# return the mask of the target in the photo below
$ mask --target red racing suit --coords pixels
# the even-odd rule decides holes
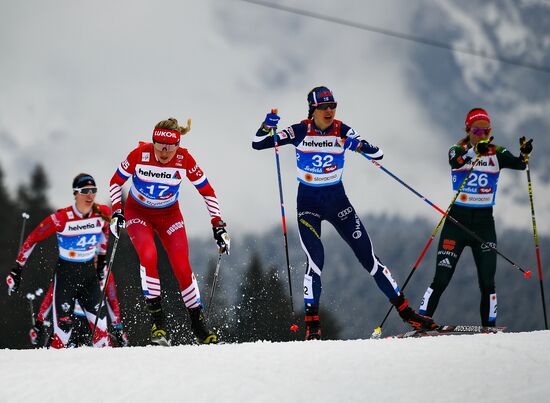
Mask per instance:
[[[157,233],[167,253],[173,271],[179,284],[180,293],[187,308],[194,308],[201,305],[200,294],[197,282],[189,262],[187,237],[183,218],[178,204],[179,188],[182,180],[185,176],[196,188],[203,197],[213,225],[221,221],[221,211],[214,191],[203,172],[186,148],[179,147],[173,158],[164,165],[156,159],[152,143],[140,143],[119,166],[110,183],[110,192],[113,211],[121,209],[122,185],[132,176],[132,184],[124,210],[128,234],[139,256],[140,264],[141,286],[146,299],[160,297],[161,289],[157,265],[157,252],[154,240],[154,233]]]

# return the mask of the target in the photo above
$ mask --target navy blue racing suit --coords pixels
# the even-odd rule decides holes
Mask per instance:
[[[279,146],[291,144],[295,146],[299,185],[297,199],[297,220],[302,247],[307,257],[308,266],[304,278],[304,299],[305,307],[318,307],[321,293],[321,274],[324,263],[324,249],[321,240],[321,224],[324,219],[332,224],[340,235],[351,248],[362,265],[374,278],[378,286],[390,300],[400,295],[399,289],[390,272],[374,254],[372,244],[368,233],[347,197],[341,180],[344,164],[344,142],[348,137],[360,140],[362,144],[361,151],[374,159],[381,159],[383,155],[382,151],[359,137],[354,130],[340,121],[334,120],[331,126],[324,130],[317,128],[312,120],[304,120],[277,133]],[[252,145],[257,150],[275,147],[273,136],[262,127],[257,132]]]

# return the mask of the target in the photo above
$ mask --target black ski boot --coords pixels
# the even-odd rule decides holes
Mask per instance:
[[[151,315],[151,320],[152,324],[151,331],[151,344],[161,346],[171,346],[169,336],[166,330],[165,325],[164,315],[162,309],[160,296],[152,299],[147,299],[146,301],[148,310]]]
[[[194,308],[188,308],[189,315],[191,320],[191,327],[197,339],[200,344],[218,344],[218,338],[216,334],[210,330],[207,329],[205,321],[202,310],[201,306]]]
[[[321,340],[321,330],[319,316],[318,312],[320,307],[314,306],[306,306],[305,316],[306,330],[305,340]]]
[[[402,294],[397,297],[389,300],[396,308],[400,317],[406,322],[411,325],[414,329],[419,330],[432,330],[438,327],[438,325],[434,323],[433,319],[427,316],[421,315],[416,312],[409,306],[408,301]]]

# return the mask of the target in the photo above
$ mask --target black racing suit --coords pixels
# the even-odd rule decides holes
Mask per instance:
[[[54,314],[60,329],[64,332],[70,334],[77,319],[74,312],[75,302],[77,299],[80,306],[88,316],[89,326],[93,327],[102,295],[97,276],[95,265],[93,260],[86,262],[70,262],[62,259],[58,259],[54,277],[54,293],[53,304]],[[106,308],[104,303],[99,316],[103,322],[106,315]]]
[[[479,236],[485,242],[480,242],[449,220],[445,222],[440,236],[436,260],[436,270],[432,283],[425,293],[421,303],[419,313],[432,317],[442,294],[450,282],[461,254],[465,246],[471,246],[477,270],[479,287],[481,292],[480,311],[482,326],[495,326],[497,314],[497,299],[495,285],[496,264],[497,256],[495,250],[497,243],[493,212],[493,208],[500,169],[507,168],[523,170],[526,166],[522,157],[516,157],[503,147],[491,145],[487,154],[480,157],[475,167],[471,170],[472,160],[464,155],[472,145],[465,139],[449,149],[449,161],[453,174],[453,180],[456,184],[455,190],[465,181],[464,191],[470,191],[469,195],[461,192],[448,214]],[[454,174],[462,171],[462,176]]]

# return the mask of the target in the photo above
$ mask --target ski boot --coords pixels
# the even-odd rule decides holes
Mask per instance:
[[[321,333],[320,322],[318,312],[319,308],[316,306],[306,306],[305,318],[306,328],[306,332],[305,339],[306,341],[311,340],[321,340]]]
[[[123,331],[122,325],[123,324],[119,323],[115,325],[113,325],[113,335],[118,347],[128,347],[129,345],[129,339],[127,333]]]
[[[154,323],[152,326],[151,331],[151,344],[153,345],[169,347],[171,345],[168,334],[167,333],[164,329],[158,326]]]
[[[205,321],[202,310],[201,306],[194,308],[188,308],[189,315],[191,320],[191,327],[197,339],[200,344],[218,344],[218,336],[212,331],[207,329]]]
[[[165,329],[164,316],[161,304],[160,297],[155,297],[155,298],[146,300],[148,310],[151,315],[152,326],[151,329],[151,344],[161,346],[171,346],[170,341],[168,333]]]
[[[397,297],[389,300],[396,308],[400,317],[406,322],[411,325],[414,329],[419,330],[432,330],[438,327],[438,325],[434,323],[433,319],[427,316],[421,315],[416,312],[409,306],[408,301],[402,293]]]

